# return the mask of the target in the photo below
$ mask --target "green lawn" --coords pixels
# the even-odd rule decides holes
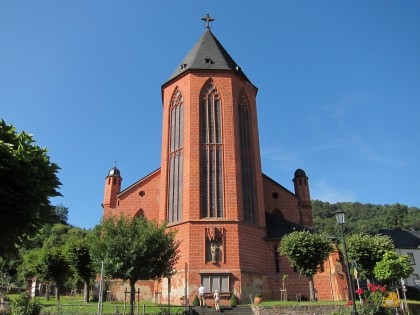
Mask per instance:
[[[91,302],[88,304],[85,303],[80,295],[75,298],[66,296],[61,296],[59,306],[53,296],[48,302],[44,297],[38,298],[43,306],[42,314],[78,315],[88,315],[97,314],[98,310],[98,302]],[[299,304],[304,305],[319,305],[338,304],[345,305],[348,301],[336,301],[332,302],[328,301],[311,302],[307,301],[300,302],[292,301],[285,302],[279,301],[263,301],[259,306],[280,306],[278,305],[290,306]],[[143,314],[143,307],[146,314],[154,314],[163,313],[167,315],[168,305],[158,305],[146,300],[140,301],[139,308],[139,314]],[[112,302],[104,302],[103,307],[102,314],[114,314],[117,310],[119,314],[123,314],[124,308],[124,302],[110,301]],[[181,314],[184,309],[182,306],[175,305],[171,305],[171,314]],[[408,301],[409,304],[420,304],[420,301]],[[13,301],[18,295],[8,295]],[[129,305],[127,302],[126,307],[126,313],[129,313]],[[137,315],[137,304],[135,312]]]
[[[42,314],[75,315],[87,315],[96,314],[98,311],[98,303],[96,302],[85,303],[80,295],[75,298],[66,296],[62,296],[60,299],[59,305],[54,297],[53,297],[48,301],[43,297],[38,298],[43,306]],[[168,305],[158,305],[145,300],[139,302],[139,314],[143,314],[143,307],[146,314],[156,314],[162,312],[162,308],[164,312],[168,310]],[[103,307],[102,314],[114,314],[117,310],[119,314],[123,314],[124,306],[124,302],[110,301],[112,302],[104,302]],[[171,305],[171,314],[182,313],[184,309],[182,306],[175,305]],[[7,295],[13,301],[18,295]],[[126,305],[126,313],[129,313],[129,302]],[[137,314],[137,304],[135,312]]]

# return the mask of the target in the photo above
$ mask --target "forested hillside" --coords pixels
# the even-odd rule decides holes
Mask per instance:
[[[414,207],[409,207],[401,204],[385,205],[362,204],[357,202],[341,202],[332,204],[317,200],[312,200],[314,223],[314,228],[319,232],[323,232],[330,235],[340,236],[335,217],[336,210],[342,210],[346,213],[345,221],[346,232],[351,234],[364,232],[370,234],[377,234],[380,229],[389,229],[400,228],[417,231],[420,230],[420,208]]]

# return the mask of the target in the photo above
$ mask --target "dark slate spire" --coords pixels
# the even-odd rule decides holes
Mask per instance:
[[[171,76],[168,80],[169,81],[189,70],[227,70],[234,71],[250,83],[252,84],[236,63],[213,34],[208,26],[208,19],[206,29],[206,30],[199,40]]]

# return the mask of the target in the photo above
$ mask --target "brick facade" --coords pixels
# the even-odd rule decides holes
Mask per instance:
[[[242,75],[234,71],[222,69],[189,69],[185,72],[177,75],[162,86],[163,118],[161,168],[121,191],[121,176],[115,166],[106,178],[103,208],[105,217],[124,214],[130,216],[143,215],[148,219],[160,222],[168,220],[169,184],[169,164],[171,136],[171,103],[176,90],[181,93],[183,100],[182,193],[182,220],[169,223],[168,228],[177,231],[176,237],[181,241],[179,262],[176,267],[177,273],[171,278],[171,302],[177,304],[186,287],[189,300],[193,299],[201,282],[206,281],[208,286],[218,287],[227,299],[231,293],[248,303],[250,294],[262,293],[266,299],[279,299],[282,275],[287,274],[288,299],[295,299],[297,294],[309,299],[308,281],[295,273],[285,257],[279,257],[276,262],[275,247],[279,242],[279,238],[269,236],[266,220],[267,214],[275,215],[290,223],[281,233],[286,234],[294,230],[294,226],[312,228],[312,216],[308,179],[302,170],[296,171],[293,179],[295,192],[291,192],[262,173],[261,164],[256,99],[257,89]],[[200,156],[201,152],[200,133],[200,95],[208,82],[212,83],[220,95],[222,130],[223,205],[224,213],[222,217],[202,217]],[[254,222],[247,222],[244,213],[244,196],[241,169],[241,153],[239,102],[241,95],[245,95],[247,102],[249,135],[252,140],[252,156],[249,166],[252,172]],[[164,279],[160,282],[138,282],[141,292],[141,297],[166,302],[168,297],[168,280]],[[113,284],[112,289],[116,297],[123,298],[124,286]],[[318,299],[328,299],[328,292],[318,288]],[[320,276],[318,281],[324,288],[324,278]]]

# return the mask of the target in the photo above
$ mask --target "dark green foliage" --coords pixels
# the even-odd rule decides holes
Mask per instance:
[[[167,232],[165,224],[160,225],[153,221],[149,221],[141,217],[136,217],[131,219],[121,215],[118,219],[113,217],[103,220],[101,225],[95,228],[94,234],[92,238],[92,253],[99,268],[99,262],[104,261],[105,274],[111,277],[129,281],[132,294],[130,296],[130,313],[133,313],[135,295],[134,294],[135,282],[139,280],[146,280],[159,279],[168,275],[172,272],[174,266],[178,259],[179,245],[181,244],[175,240],[175,231]]]
[[[55,221],[56,223],[67,224],[68,216],[68,208],[63,206],[62,204],[59,204],[55,206],[54,211]]]
[[[16,277],[17,271],[17,267],[19,263],[19,261],[14,259],[8,259],[6,260],[0,257],[0,286],[8,286],[12,283],[13,283]]]
[[[374,270],[376,263],[380,262],[384,256],[386,252],[394,250],[394,245],[392,241],[388,236],[378,235],[370,236],[372,235],[361,233],[359,234],[354,234],[348,237],[346,243],[347,241],[348,256],[349,260],[357,263],[360,278],[365,279],[374,279]]]
[[[231,307],[235,307],[239,304],[239,300],[235,294],[233,293],[232,293],[229,303]]]
[[[25,284],[27,279],[36,276],[39,280],[46,281],[46,283],[58,282],[58,286],[69,290],[81,282],[89,281],[93,273],[93,267],[90,258],[86,237],[88,231],[63,224],[57,224],[53,225],[47,225],[42,228],[36,236],[32,238],[28,245],[27,249],[21,248],[20,252],[23,257],[19,266],[19,279]]]
[[[192,306],[199,306],[200,304],[198,296],[196,295],[193,300],[192,302]]]
[[[299,273],[307,278],[309,282],[310,293],[310,297],[312,301],[315,299],[315,294],[313,282],[313,275],[317,273],[319,267],[328,257],[332,250],[332,245],[330,240],[325,235],[317,234],[313,234],[308,231],[301,231],[299,232],[294,232],[287,235],[282,238],[278,250],[281,255],[286,255],[292,266],[294,266]]]
[[[35,270],[39,280],[44,281],[48,283],[55,283],[57,289],[61,288],[64,284],[68,276],[69,272],[69,268],[66,260],[62,252],[62,248],[58,247],[53,247],[51,248],[43,248],[38,251],[38,255],[37,259],[35,263]],[[59,302],[59,290],[56,290],[56,298]]]
[[[12,310],[11,314],[14,315],[39,315],[41,311],[42,307],[38,299],[31,299],[31,298],[28,294],[24,293],[23,293],[16,298],[12,305]]]
[[[94,266],[90,251],[90,243],[88,237],[85,232],[80,235],[73,235],[69,238],[64,246],[64,255],[67,263],[75,278],[83,282],[84,284],[84,298],[85,302],[89,303],[89,284],[94,275]]]
[[[312,201],[314,221],[314,226],[317,231],[330,235],[342,235],[336,222],[335,214],[338,209],[343,210],[346,214],[346,234],[364,233],[372,235],[379,233],[380,229],[390,229],[401,228],[411,230],[420,230],[420,209],[415,207],[409,207],[400,204],[384,205],[362,204],[358,202],[341,202],[333,204],[316,200]]]
[[[35,141],[31,135],[24,132],[17,133],[13,125],[7,125],[2,118],[0,124],[0,232],[0,255],[4,257],[15,253],[15,246],[24,243],[28,237],[34,235],[45,223],[56,222],[57,217],[54,206],[50,204],[49,198],[62,195],[56,190],[61,185],[56,174],[60,168],[50,161],[46,148],[41,148],[34,144]]]
[[[324,236],[319,234],[313,234],[308,231],[300,231],[291,233],[283,237],[280,243],[279,249],[279,253],[286,256],[294,267],[295,267],[300,274],[306,277],[310,280],[315,273],[317,272],[320,265],[329,255],[332,249],[332,245],[330,240]]]

